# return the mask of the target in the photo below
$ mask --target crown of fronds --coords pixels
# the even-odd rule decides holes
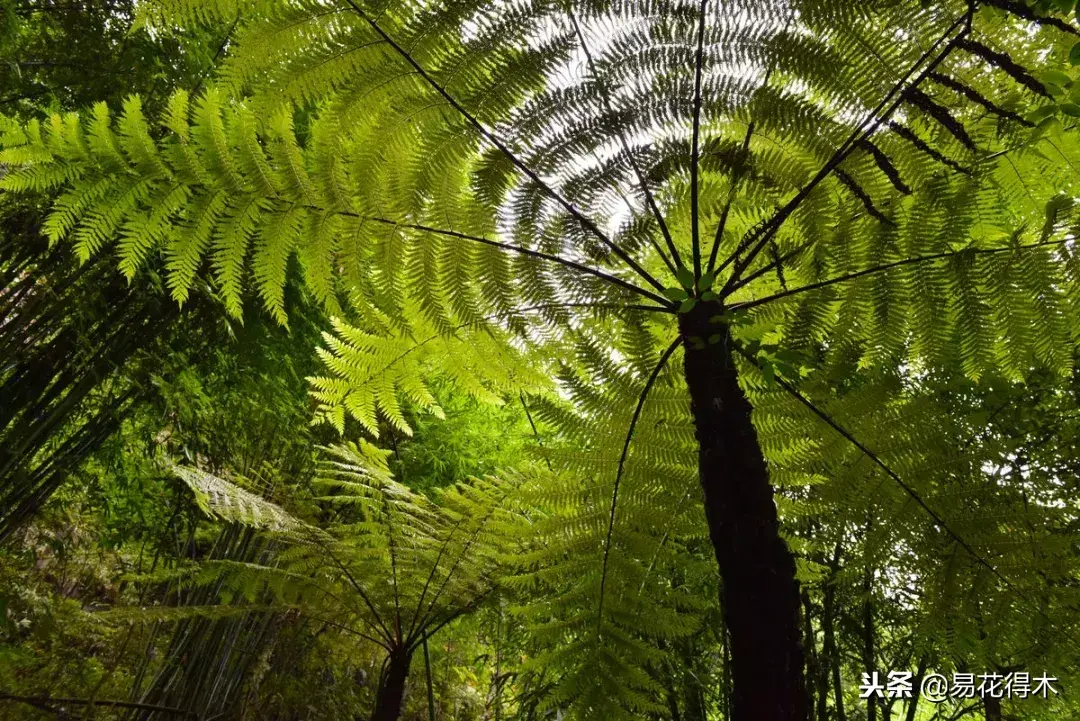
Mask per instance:
[[[269,501],[226,480],[195,469],[176,467],[175,472],[196,494],[200,507],[213,517],[270,532],[288,544],[274,555],[273,565],[214,561],[168,574],[201,585],[212,583],[252,603],[268,592],[278,602],[385,647],[411,650],[450,621],[477,607],[495,586],[496,570],[528,525],[512,508],[516,485],[496,478],[473,479],[441,490],[435,500],[414,492],[394,479],[386,464],[387,452],[363,442],[327,448],[315,484],[326,492],[312,500],[336,507],[336,520],[323,528],[303,522]],[[202,615],[202,609],[192,609],[190,615]]]
[[[1011,3],[862,4],[817,0],[778,6],[756,3],[661,3],[408,6],[377,11],[355,2],[213,3],[201,1],[149,3],[147,22],[189,22],[246,17],[222,67],[220,86],[193,100],[176,93],[158,132],[131,98],[114,120],[104,107],[23,127],[4,126],[5,190],[62,189],[45,231],[54,239],[71,236],[82,258],[115,241],[122,270],[130,275],[154,253],[164,254],[172,294],[181,301],[207,261],[229,312],[239,315],[244,285],[253,285],[268,311],[285,323],[283,287],[290,256],[298,254],[311,291],[334,310],[346,299],[361,333],[419,339],[412,325],[475,345],[466,329],[536,338],[535,323],[565,325],[603,305],[629,305],[634,297],[657,311],[712,296],[783,322],[785,344],[799,346],[828,339],[855,347],[869,366],[912,356],[934,365],[957,361],[973,379],[1003,365],[1015,379],[1037,364],[1067,372],[1075,340],[1076,262],[1068,232],[1076,184],[1076,143],[1069,141],[1076,85],[1065,60],[1077,34],[1064,20],[1017,12]],[[393,371],[371,391],[367,357],[318,384],[326,415],[337,426],[348,412],[372,429],[373,408],[402,424],[392,394],[433,407],[414,371]],[[479,362],[457,366],[460,378],[479,394],[522,389],[463,369],[486,367]],[[297,140],[291,103],[318,103],[319,111]]]

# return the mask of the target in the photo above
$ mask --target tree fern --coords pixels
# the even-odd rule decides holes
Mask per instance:
[[[796,563],[782,540],[766,466],[815,449],[797,441],[808,416],[779,422],[773,438],[756,391],[770,383],[822,421],[842,368],[895,377],[947,372],[983,381],[1000,367],[1007,380],[1020,381],[1037,369],[1063,378],[1073,370],[1076,292],[1069,199],[1076,195],[1071,69],[1066,60],[1078,33],[1068,21],[1009,2],[857,5],[831,0],[792,3],[424,4],[384,8],[350,1],[275,5],[191,1],[150,6],[149,22],[188,22],[245,15],[217,87],[194,102],[174,98],[157,154],[147,145],[132,103],[120,115],[118,136],[100,109],[83,121],[5,128],[1,160],[14,168],[1,182],[8,191],[63,187],[71,191],[51,229],[57,239],[69,231],[83,255],[96,252],[126,227],[138,229],[180,182],[190,190],[170,232],[139,232],[120,249],[127,268],[156,247],[168,259],[172,292],[181,301],[207,256],[231,313],[239,312],[245,256],[264,305],[281,320],[282,259],[296,248],[312,291],[332,310],[350,314],[327,344],[329,375],[315,382],[321,413],[339,427],[350,413],[371,431],[380,413],[401,431],[400,396],[435,411],[418,375],[446,373],[481,395],[530,391],[523,377],[485,366],[496,343],[516,367],[552,374],[565,359],[600,388],[569,384],[576,412],[612,420],[617,396],[621,429],[605,443],[612,494],[597,601],[606,598],[611,569],[634,573],[616,552],[619,500],[634,474],[633,454],[657,379],[683,362],[682,420],[693,419],[710,538],[718,560],[735,667],[735,718],[801,719],[806,716]],[[921,497],[897,461],[840,422],[828,447],[835,456],[873,457],[894,493]],[[411,366],[397,359],[433,335],[447,352]],[[965,544],[1004,590],[1011,584],[973,539]],[[316,119],[297,136],[291,103],[317,107]],[[622,686],[627,707],[644,706],[639,678]],[[682,463],[693,467],[692,447],[682,450]]]
[[[436,503],[395,481],[386,463],[387,452],[362,441],[359,445],[328,447],[316,484],[327,494],[313,499],[337,508],[336,521],[324,529],[299,520],[274,504],[238,486],[200,470],[178,467],[174,472],[195,492],[200,508],[215,517],[272,533],[290,545],[276,554],[274,565],[220,561],[181,571],[193,584],[215,584],[224,592],[251,603],[269,593],[278,603],[275,610],[292,609],[382,648],[388,653],[372,719],[398,719],[412,655],[428,638],[462,615],[475,609],[495,589],[495,572],[523,531],[522,517],[513,512],[514,485],[495,478],[477,479],[442,490]],[[167,618],[185,615],[204,616],[202,608],[153,611]],[[210,614],[228,613],[211,608]]]

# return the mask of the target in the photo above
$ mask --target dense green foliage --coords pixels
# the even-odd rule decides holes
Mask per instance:
[[[711,442],[690,359],[707,352],[753,407],[751,431],[795,571],[805,701],[812,719],[1065,719],[1078,712],[1070,685],[1080,681],[1080,514],[1076,504],[1079,334],[1080,30],[1075,2],[874,0],[368,3],[350,0],[166,0],[73,7],[1,1],[2,58],[21,71],[0,85],[0,641],[0,716],[13,718],[462,719],[744,720],[745,652],[729,603],[739,572],[725,555],[715,489],[701,455]],[[1050,672],[1064,692],[1047,699],[860,699],[863,672],[930,673]]]

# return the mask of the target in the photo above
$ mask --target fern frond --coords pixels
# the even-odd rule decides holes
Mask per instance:
[[[290,515],[278,506],[253,493],[223,479],[196,468],[179,466],[173,466],[171,471],[193,491],[199,508],[212,517],[266,530],[288,533],[306,532],[312,529],[306,524]]]

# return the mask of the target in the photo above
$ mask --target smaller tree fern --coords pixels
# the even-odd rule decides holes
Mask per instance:
[[[270,501],[227,480],[194,468],[175,468],[175,474],[194,491],[199,506],[210,516],[273,534],[286,545],[271,564],[207,562],[194,572],[195,583],[217,583],[226,593],[251,603],[270,595],[278,608],[288,606],[311,618],[383,648],[386,654],[378,686],[372,721],[391,721],[400,715],[412,655],[426,640],[457,618],[476,609],[495,588],[495,571],[527,523],[511,511],[509,501],[516,485],[494,477],[478,478],[439,490],[436,501],[416,493],[394,479],[387,465],[387,452],[363,441],[326,449],[315,484],[326,492],[315,500],[333,508],[332,520],[320,526],[301,520]],[[137,612],[136,616],[218,615],[250,608],[234,602],[224,607]]]

